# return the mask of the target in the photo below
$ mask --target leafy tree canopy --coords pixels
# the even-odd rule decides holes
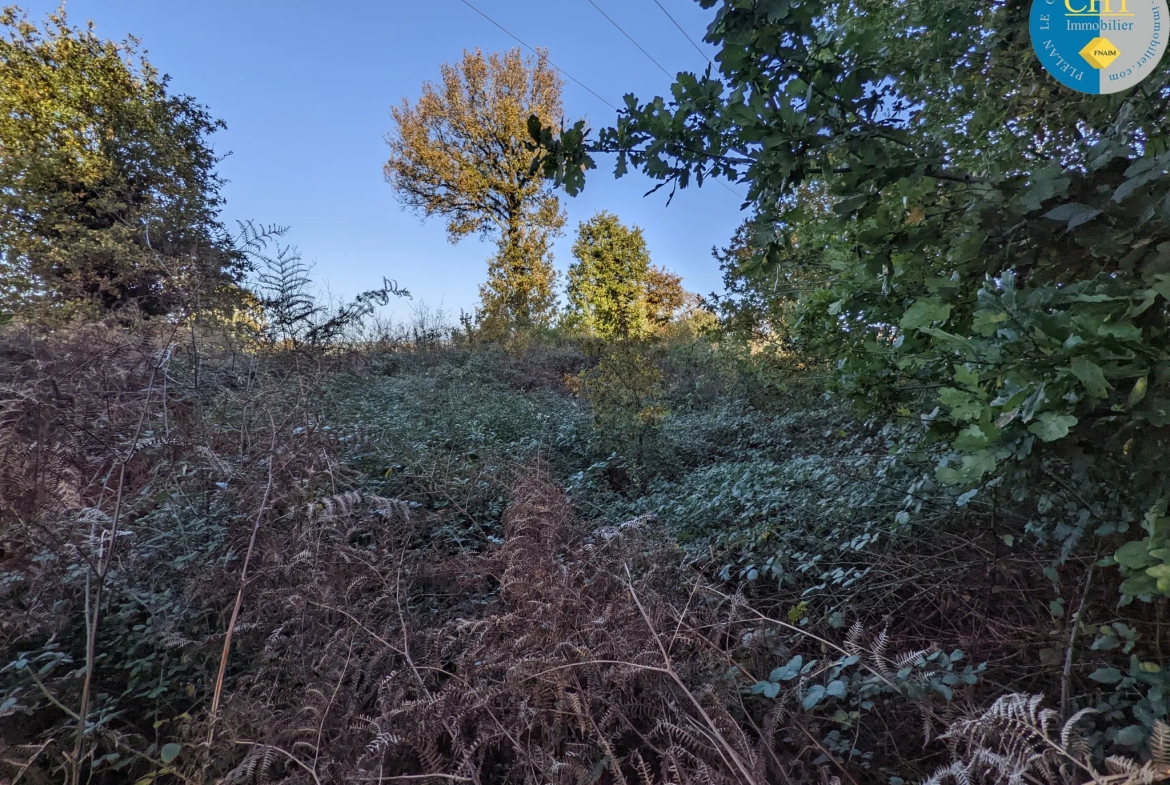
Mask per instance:
[[[571,310],[579,315],[586,329],[604,339],[644,337],[649,331],[645,285],[649,269],[649,255],[641,230],[624,226],[615,215],[602,211],[580,226],[577,240],[573,247],[573,254],[577,261],[570,266],[568,291]]]
[[[609,341],[646,338],[673,319],[688,302],[688,295],[682,287],[680,276],[650,264],[650,257],[641,228],[625,226],[614,214],[602,211],[580,225],[573,251],[576,262],[570,265],[568,279],[570,318],[579,322],[592,334]]]
[[[217,159],[207,138],[223,125],[190,97],[173,95],[132,38],[120,43],[99,38],[92,28],[71,28],[63,12],[51,15],[40,29],[14,7],[0,11],[0,296],[6,310],[85,305],[107,311],[133,305],[150,315],[164,313],[179,303],[181,293],[225,284],[240,272],[245,258],[233,251],[217,219],[222,181],[215,174]]]
[[[489,262],[488,282],[481,288],[483,329],[493,337],[550,321],[555,305],[555,272],[551,263],[550,240],[561,232],[565,219],[557,197],[532,169],[526,124],[531,116],[550,128],[562,123],[561,80],[542,54],[527,61],[518,48],[508,52],[485,57],[481,51],[465,52],[461,62],[442,66],[442,84],[425,83],[417,104],[406,102],[392,110],[395,127],[386,140],[392,151],[383,172],[406,206],[428,216],[446,217],[448,236],[454,243],[469,235],[495,236],[499,250]]]

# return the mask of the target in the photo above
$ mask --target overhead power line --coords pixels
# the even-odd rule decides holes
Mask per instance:
[[[636,47],[649,59],[669,78],[673,80],[674,76],[661,65],[658,61],[615,21],[607,14],[592,0],[587,1]]]
[[[675,76],[671,74],[630,35],[607,14],[592,0],[587,1],[628,39],[669,78],[673,80]],[[702,51],[686,32],[661,4],[655,1],[663,11],[704,57],[710,61]],[[715,182],[739,198],[744,198],[729,185],[721,179],[716,178]]]
[[[459,0],[464,4],[537,56],[541,56],[539,52],[491,17],[467,0]],[[615,111],[621,111],[613,104],[583,83],[545,57],[545,61],[559,72]],[[669,77],[674,78],[635,41],[599,8],[594,4],[592,0],[588,0],[591,4],[629,39]],[[717,183],[737,197],[744,198],[721,179],[716,179]]]
[[[539,57],[540,53],[506,28],[475,6],[468,0],[461,0],[464,4]],[[617,107],[599,94],[545,57],[546,62],[567,78],[581,87],[615,111],[620,111]]]
[[[654,0],[655,4],[659,7],[668,18],[699,53],[709,64],[713,63],[707,55],[691,37],[681,25],[669,12],[659,0]]]

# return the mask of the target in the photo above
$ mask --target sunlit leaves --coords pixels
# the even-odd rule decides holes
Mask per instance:
[[[488,281],[481,288],[481,327],[487,337],[498,338],[511,331],[549,323],[555,301],[555,272],[550,259],[551,239],[559,234],[566,220],[556,195],[547,188],[544,175],[569,184],[582,174],[554,161],[533,162],[532,139],[549,144],[579,145],[584,130],[580,123],[559,137],[555,130],[563,123],[560,76],[543,55],[526,61],[519,49],[485,57],[481,51],[465,52],[460,62],[442,65],[442,83],[425,83],[417,103],[406,101],[391,110],[395,126],[386,139],[391,151],[383,173],[405,205],[427,216],[443,216],[451,242],[473,235],[496,238],[498,252],[489,260]]]
[[[591,334],[609,340],[645,338],[650,332],[647,284],[650,267],[650,257],[640,228],[625,227],[613,213],[601,212],[580,225],[577,239],[573,247],[574,262],[568,270],[568,293],[571,312]]]
[[[951,306],[940,302],[936,299],[924,299],[915,302],[904,314],[898,324],[903,328],[908,329],[919,328],[937,322],[944,322],[950,316]]]
[[[92,28],[71,28],[63,13],[50,15],[42,31],[13,9],[0,11],[0,257],[0,296],[6,308],[44,315],[45,310],[86,309],[113,310],[129,306],[157,315],[175,308],[183,288],[210,291],[240,272],[245,260],[231,249],[218,219],[220,179],[215,175],[216,156],[207,137],[223,126],[192,98],[169,93],[166,80],[147,61],[133,38],[120,43],[100,38]]]

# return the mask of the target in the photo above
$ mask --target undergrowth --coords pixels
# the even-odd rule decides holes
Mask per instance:
[[[814,372],[791,361],[698,338],[655,347],[657,375],[638,411],[598,411],[582,380],[600,360],[588,345],[538,342],[510,351],[437,339],[323,353],[245,350],[228,332],[186,326],[181,333],[98,325],[48,336],[13,330],[4,337],[2,369],[3,559],[0,563],[0,772],[12,781],[359,782],[369,781],[570,782],[855,782],[1152,781],[1163,771],[1156,735],[1166,711],[1158,615],[1112,605],[1117,577],[1082,548],[1036,537],[1008,501],[954,506],[899,444],[903,430],[859,420],[820,389]],[[1075,720],[1075,738],[1052,729]]]

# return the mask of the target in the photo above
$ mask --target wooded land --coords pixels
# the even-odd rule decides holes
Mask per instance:
[[[453,320],[418,303],[406,323],[380,319],[378,307],[408,302],[410,281],[386,279],[349,301],[321,300],[284,226],[226,225],[211,137],[221,125],[196,99],[174,94],[132,41],[112,42],[58,14],[37,25],[13,8],[0,17],[0,783],[726,783],[1101,783],[1133,785],[1170,779],[1168,607],[1170,587],[1170,75],[1163,71],[1115,96],[1071,93],[1043,71],[1029,44],[1027,2],[702,0],[718,56],[705,74],[679,73],[668,98],[630,99],[609,127],[590,128],[565,116],[560,76],[543,51],[469,52],[393,112],[384,176],[407,208],[445,219],[448,239],[491,239],[479,309]],[[640,229],[605,211],[578,225],[563,291],[549,249],[566,222],[562,203],[593,181],[598,160],[641,171],[671,190],[730,180],[747,193],[744,224],[714,256],[725,290],[700,298],[654,259]]]

